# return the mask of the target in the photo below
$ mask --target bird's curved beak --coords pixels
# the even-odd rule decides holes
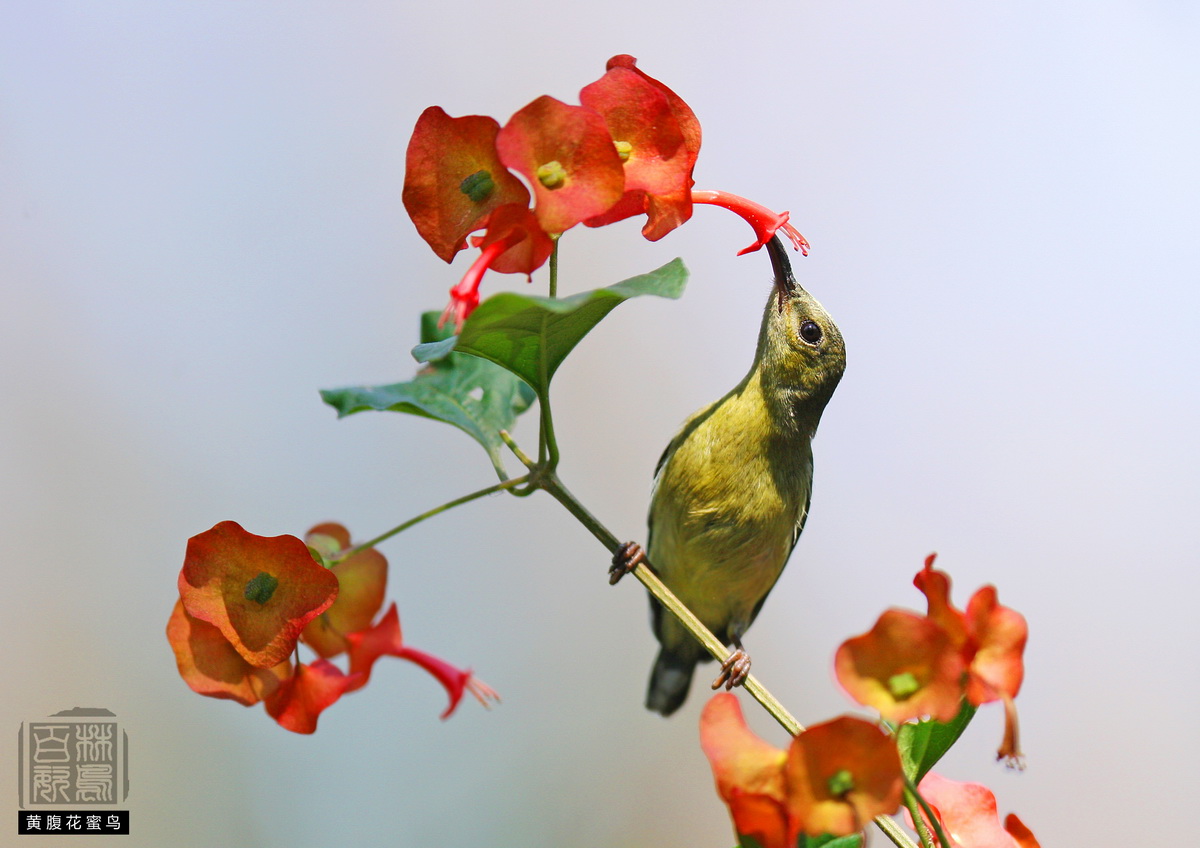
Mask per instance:
[[[800,288],[793,274],[791,263],[783,243],[777,233],[768,242],[766,246],[772,264],[780,311],[782,311],[787,300],[794,296]]]

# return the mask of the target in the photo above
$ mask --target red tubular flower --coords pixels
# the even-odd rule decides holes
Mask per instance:
[[[643,212],[649,216],[642,233],[649,240],[657,240],[689,219],[692,212],[692,173],[700,147],[700,126],[689,106],[666,86],[637,69],[635,58],[622,54],[609,60],[605,76],[581,90],[579,99],[583,105],[601,114],[624,164],[625,193],[621,201],[602,214],[584,222],[589,227],[603,226]]]
[[[934,811],[951,844],[941,848],[1040,848],[1038,841],[1016,816],[1009,814],[1002,828],[999,821],[995,796],[989,789],[979,784],[952,781],[930,771],[923,779],[918,788],[920,793]],[[906,816],[911,826],[911,816]]]
[[[603,213],[620,199],[624,190],[624,173],[621,160],[601,116],[592,110],[579,106],[572,106],[543,95],[518,111],[500,131],[496,139],[496,147],[501,163],[527,177],[535,195],[535,213],[541,229],[548,233],[560,233],[587,219]]]
[[[386,558],[374,548],[360,551],[328,568],[337,579],[339,588],[337,599],[331,606],[309,623],[302,633],[301,639],[322,658],[330,658],[345,652],[350,647],[345,635],[368,628],[381,607],[385,594],[388,567]],[[328,523],[315,526],[305,535],[307,544],[318,551],[326,561],[335,560],[350,549],[350,536],[345,527],[339,524]]]
[[[456,333],[479,303],[480,298],[478,290],[484,274],[490,269],[503,273],[522,273],[529,275],[547,261],[553,250],[554,242],[540,227],[533,212],[524,206],[509,204],[498,208],[488,217],[486,234],[477,243],[483,250],[457,285],[450,289],[451,299],[439,322],[439,326],[454,318]]]
[[[692,203],[711,204],[721,206],[734,212],[751,224],[755,231],[756,241],[737,253],[741,255],[761,249],[776,232],[782,230],[796,249],[807,255],[809,243],[788,221],[789,212],[776,214],[766,207],[742,197],[721,191],[691,191]]]
[[[353,689],[358,681],[358,675],[352,673],[347,675],[327,660],[321,659],[309,664],[300,664],[292,676],[283,682],[279,687],[265,702],[266,711],[284,728],[296,733],[309,734],[315,732],[320,714],[340,698],[342,694]]]
[[[963,695],[962,677],[965,668],[960,651],[943,630],[931,619],[901,610],[884,611],[870,632],[843,642],[835,656],[835,672],[839,682],[851,697],[860,703],[877,709],[884,718],[897,723],[925,716],[948,722],[958,713]]]
[[[466,244],[466,235],[481,228],[492,211],[505,204],[528,206],[530,195],[524,185],[500,163],[495,143],[500,128],[497,120],[484,116],[449,117],[439,106],[426,108],[418,119],[407,150],[403,202],[418,231],[438,256],[449,263]]]
[[[182,605],[191,616],[214,625],[246,662],[258,668],[271,668],[286,659],[294,649],[298,637],[311,620],[332,605],[338,593],[338,578],[314,561],[305,543],[293,536],[263,537],[250,534],[235,522],[225,521],[189,540],[178,584]]]
[[[348,634],[351,675],[357,676],[357,681],[348,688],[350,692],[368,683],[375,661],[385,655],[406,659],[422,667],[436,678],[446,690],[451,702],[440,717],[445,720],[455,711],[465,692],[469,692],[485,707],[500,699],[495,691],[474,677],[470,669],[463,670],[424,652],[408,647],[403,643],[397,608],[394,602],[381,620],[373,627],[358,633]]]

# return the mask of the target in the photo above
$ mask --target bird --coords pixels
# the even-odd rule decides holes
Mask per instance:
[[[629,541],[617,548],[610,571],[610,583],[644,563],[725,645],[734,647],[711,688],[741,685],[749,674],[750,660],[741,641],[782,572],[805,525],[811,500],[813,463],[811,443],[821,417],[845,370],[845,345],[840,330],[820,303],[798,284],[781,240],[774,235],[767,244],[774,275],[750,371],[731,391],[687,419],[657,462],[648,519],[647,547]],[[712,658],[679,621],[651,597],[652,629],[661,647],[652,669],[645,704],[648,709],[668,717],[686,700],[696,664]]]

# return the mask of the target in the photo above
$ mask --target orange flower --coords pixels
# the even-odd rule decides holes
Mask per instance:
[[[925,617],[899,610],[886,611],[870,632],[842,643],[834,661],[838,680],[852,698],[879,710],[885,718],[897,722],[928,715],[944,722],[953,719],[964,696],[974,706],[999,700],[1005,707],[1005,734],[997,756],[1020,766],[1017,714],[1014,701],[1023,680],[1023,654],[1028,632],[1025,620],[1019,613],[998,604],[995,587],[983,586],[970,600],[965,614],[950,602],[950,576],[932,568],[936,555],[931,554],[912,582],[927,598],[928,611]]]
[[[787,752],[773,747],[748,730],[735,695],[722,692],[711,699],[701,715],[701,746],[711,763],[720,797],[728,804],[737,834],[754,838],[764,848],[795,846],[799,834],[845,836],[861,830],[873,817],[893,812],[900,806],[903,778],[899,755],[893,740],[869,722],[846,716],[810,728],[794,738]]]
[[[999,822],[995,795],[981,784],[952,781],[930,771],[921,782],[918,788],[921,795],[933,810],[951,844],[942,848],[1040,848],[1038,841],[1015,815],[1008,815],[1002,828]],[[911,826],[911,817],[906,815]]]
[[[309,623],[300,638],[322,658],[330,658],[345,652],[349,646],[346,635],[369,627],[383,603],[387,577],[387,560],[378,550],[372,548],[360,551],[328,568],[336,578],[339,588],[337,598],[332,605]],[[306,534],[306,543],[328,561],[335,561],[351,548],[349,532],[340,524],[328,523],[315,526]]]
[[[333,604],[338,592],[338,578],[314,561],[305,543],[293,536],[263,537],[250,534],[235,522],[225,521],[189,540],[178,584],[183,606],[192,617],[213,624],[247,663],[259,668],[270,668],[285,660],[294,649],[298,637],[310,621]]]
[[[806,254],[809,243],[788,221],[789,216],[725,191],[692,191],[694,170],[701,144],[701,125],[687,103],[667,86],[638,69],[634,57],[622,54],[608,60],[605,76],[580,90],[581,107],[542,96],[522,108],[501,128],[495,120],[482,116],[450,117],[439,107],[429,107],[419,118],[407,150],[404,204],[416,227],[438,255],[449,262],[467,243],[467,235],[486,228],[486,235],[470,239],[482,252],[453,289],[441,323],[453,319],[458,330],[480,302],[479,285],[486,271],[530,274],[546,262],[553,250],[554,237],[581,222],[593,228],[645,213],[644,237],[656,241],[691,218],[693,204],[715,204],[734,211],[754,227],[756,241],[739,253],[761,249],[779,230]],[[509,169],[523,175],[532,187],[535,205],[529,210],[530,193]]]
[[[927,596],[930,618],[938,622],[959,649],[967,671],[965,694],[971,704],[977,706],[997,700],[1003,703],[1005,711],[1005,733],[997,757],[1016,767],[1021,767],[1017,714],[1014,700],[1023,682],[1023,653],[1028,637],[1027,623],[1022,615],[998,603],[996,589],[990,585],[979,589],[968,602],[966,614],[950,604],[950,578],[945,573],[932,568],[936,555],[932,554],[926,558],[924,569],[915,576],[913,584]]]
[[[700,717],[700,734],[701,746],[712,767],[718,793],[728,805],[737,835],[753,837],[764,848],[794,845],[796,840],[788,835],[798,832],[799,826],[793,824],[787,802],[785,775],[788,754],[764,741],[746,726],[738,700],[732,693],[720,693],[709,700]]]
[[[884,612],[870,632],[848,640],[840,646],[835,656],[835,673],[843,688],[858,702],[877,709],[884,718],[897,723],[926,716],[949,722],[959,711],[963,692],[962,678],[965,667],[960,652],[944,631],[931,619],[901,610],[892,609]]]
[[[291,675],[291,661],[287,659],[270,668],[259,668],[248,663],[228,641],[217,627],[188,614],[181,601],[177,601],[167,626],[167,638],[174,651],[180,675],[192,690],[202,695],[233,700],[245,706],[257,703],[275,691],[281,681]]]
[[[789,788],[789,804],[801,822],[803,831],[812,837],[822,834],[846,835],[862,830],[874,817],[895,812],[900,806],[903,788],[903,775],[899,754],[893,739],[872,723],[848,715],[809,728],[794,739],[789,750],[786,774]]]

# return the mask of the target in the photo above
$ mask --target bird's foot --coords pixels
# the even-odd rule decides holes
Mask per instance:
[[[743,685],[748,677],[751,666],[751,658],[741,647],[737,647],[722,664],[720,673],[710,686],[715,691],[723,686],[728,691],[734,687]]]
[[[614,554],[609,572],[609,579],[610,585],[615,585],[622,577],[631,572],[639,565],[645,563],[645,551],[638,543],[630,541],[621,545]]]

